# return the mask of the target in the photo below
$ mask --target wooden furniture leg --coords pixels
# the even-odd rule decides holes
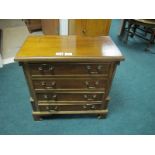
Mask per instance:
[[[35,121],[41,121],[42,119],[42,117],[38,115],[33,114],[33,117]]]
[[[98,114],[98,119],[105,119],[107,116],[107,114]]]

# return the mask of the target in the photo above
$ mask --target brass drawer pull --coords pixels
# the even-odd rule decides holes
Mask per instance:
[[[58,106],[55,106],[54,109],[57,110],[58,110]]]
[[[51,86],[46,86],[46,89],[51,89],[55,88],[56,84],[55,80],[54,82],[53,80],[51,83]]]
[[[55,101],[57,99],[57,95],[55,94],[56,95],[52,95],[52,99]]]
[[[42,81],[41,84],[42,86],[46,86],[46,82],[44,81]]]
[[[87,101],[92,101],[98,97],[96,95],[92,95],[90,99],[86,93],[84,96],[85,99],[87,99]]]
[[[88,65],[85,67],[89,70],[92,68],[90,67],[92,66]]]
[[[40,71],[46,70],[44,69],[47,68],[47,64],[41,64],[38,68],[39,72]]]
[[[83,105],[83,109],[87,109],[87,105]]]
[[[48,95],[44,94],[43,97],[44,99],[48,99],[49,98]]]
[[[103,67],[102,65],[98,65],[96,69],[95,70],[97,71],[92,71],[92,66],[88,65],[86,67],[88,71],[89,74],[99,74],[101,70]]]
[[[92,89],[96,88],[96,86],[100,83],[97,81],[96,80],[94,86],[90,86],[90,83],[87,81],[85,81],[85,83],[87,87],[87,88]]]
[[[53,66],[46,64],[41,64],[38,68],[38,70],[42,73],[44,73],[44,71],[50,71],[53,75],[54,70],[54,66]]]
[[[89,74],[99,74],[98,69],[96,71],[92,71],[92,66],[88,65],[86,67],[88,71]]]
[[[85,104],[87,105],[83,105],[83,109],[95,109],[96,108],[95,105],[89,104]]]
[[[97,97],[97,95],[93,95],[93,99],[96,99]]]
[[[41,71],[44,69],[42,67],[38,67],[38,70]]]
[[[41,84],[44,88],[45,86],[45,89],[51,89],[55,88],[56,84],[56,82],[54,81],[51,82],[50,85],[46,85],[48,84],[44,81],[42,81]]]
[[[57,95],[55,94],[51,96],[51,95],[44,94],[43,97],[45,99],[51,99],[55,101],[57,99]]]
[[[91,105],[90,109],[91,107],[91,109],[95,109],[95,105]]]
[[[51,106],[49,111],[51,112],[56,111],[58,110],[58,106]]]
[[[48,110],[49,110],[49,106],[46,106],[45,109]]]
[[[96,72],[92,71],[92,67],[89,65],[86,66],[86,67],[88,71],[89,74],[98,74],[98,71],[94,71]]]
[[[54,69],[53,65],[52,67],[51,65],[49,68],[49,71],[53,71]]]
[[[98,65],[97,68],[98,72],[99,71],[104,67],[102,65]]]
[[[51,111],[55,111],[58,110],[58,106],[51,106],[53,107],[46,106],[45,109],[51,112]]]

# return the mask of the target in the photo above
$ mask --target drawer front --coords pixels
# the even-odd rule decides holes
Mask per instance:
[[[62,101],[69,101],[67,102],[72,101],[102,101],[103,97],[103,93],[37,93],[36,95],[38,100],[41,101],[54,101],[52,102],[59,101],[57,102]]]
[[[77,111],[92,110],[98,110],[103,109],[102,106],[102,104],[82,104],[78,105],[39,105],[39,110],[42,111],[50,112],[63,111]]]
[[[56,79],[34,79],[33,82],[34,89],[38,90],[42,90],[59,89],[106,89],[107,87],[107,80],[103,79],[91,78],[92,79],[86,78],[77,78],[79,79],[75,78],[74,79],[72,78],[66,78],[64,79],[58,78]]]
[[[109,67],[110,67],[110,63],[99,63],[95,64],[89,63],[30,63],[29,66],[31,75],[35,76],[36,75],[40,75],[44,76],[51,75],[78,75],[82,74],[87,75],[96,75],[101,74],[108,75]]]

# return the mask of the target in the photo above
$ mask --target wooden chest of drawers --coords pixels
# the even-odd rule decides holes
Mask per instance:
[[[23,68],[26,77],[30,92],[33,111],[33,115],[35,120],[39,120],[43,116],[47,115],[60,114],[96,114],[100,117],[104,116],[108,113],[107,105],[109,100],[108,96],[116,68],[117,64],[124,59],[121,53],[116,46],[109,37],[97,37],[63,36],[32,36],[27,38],[27,39],[20,50],[17,54],[15,60],[19,61]]]

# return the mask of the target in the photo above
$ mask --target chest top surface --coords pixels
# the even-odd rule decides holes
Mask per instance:
[[[113,42],[109,36],[93,37],[70,36],[69,36],[29,36],[25,41],[19,51],[16,55],[15,60],[18,61],[28,61],[37,60],[41,61],[52,60],[79,60],[84,59],[109,60],[114,60],[119,61],[124,59],[124,58],[120,51],[117,47]]]

